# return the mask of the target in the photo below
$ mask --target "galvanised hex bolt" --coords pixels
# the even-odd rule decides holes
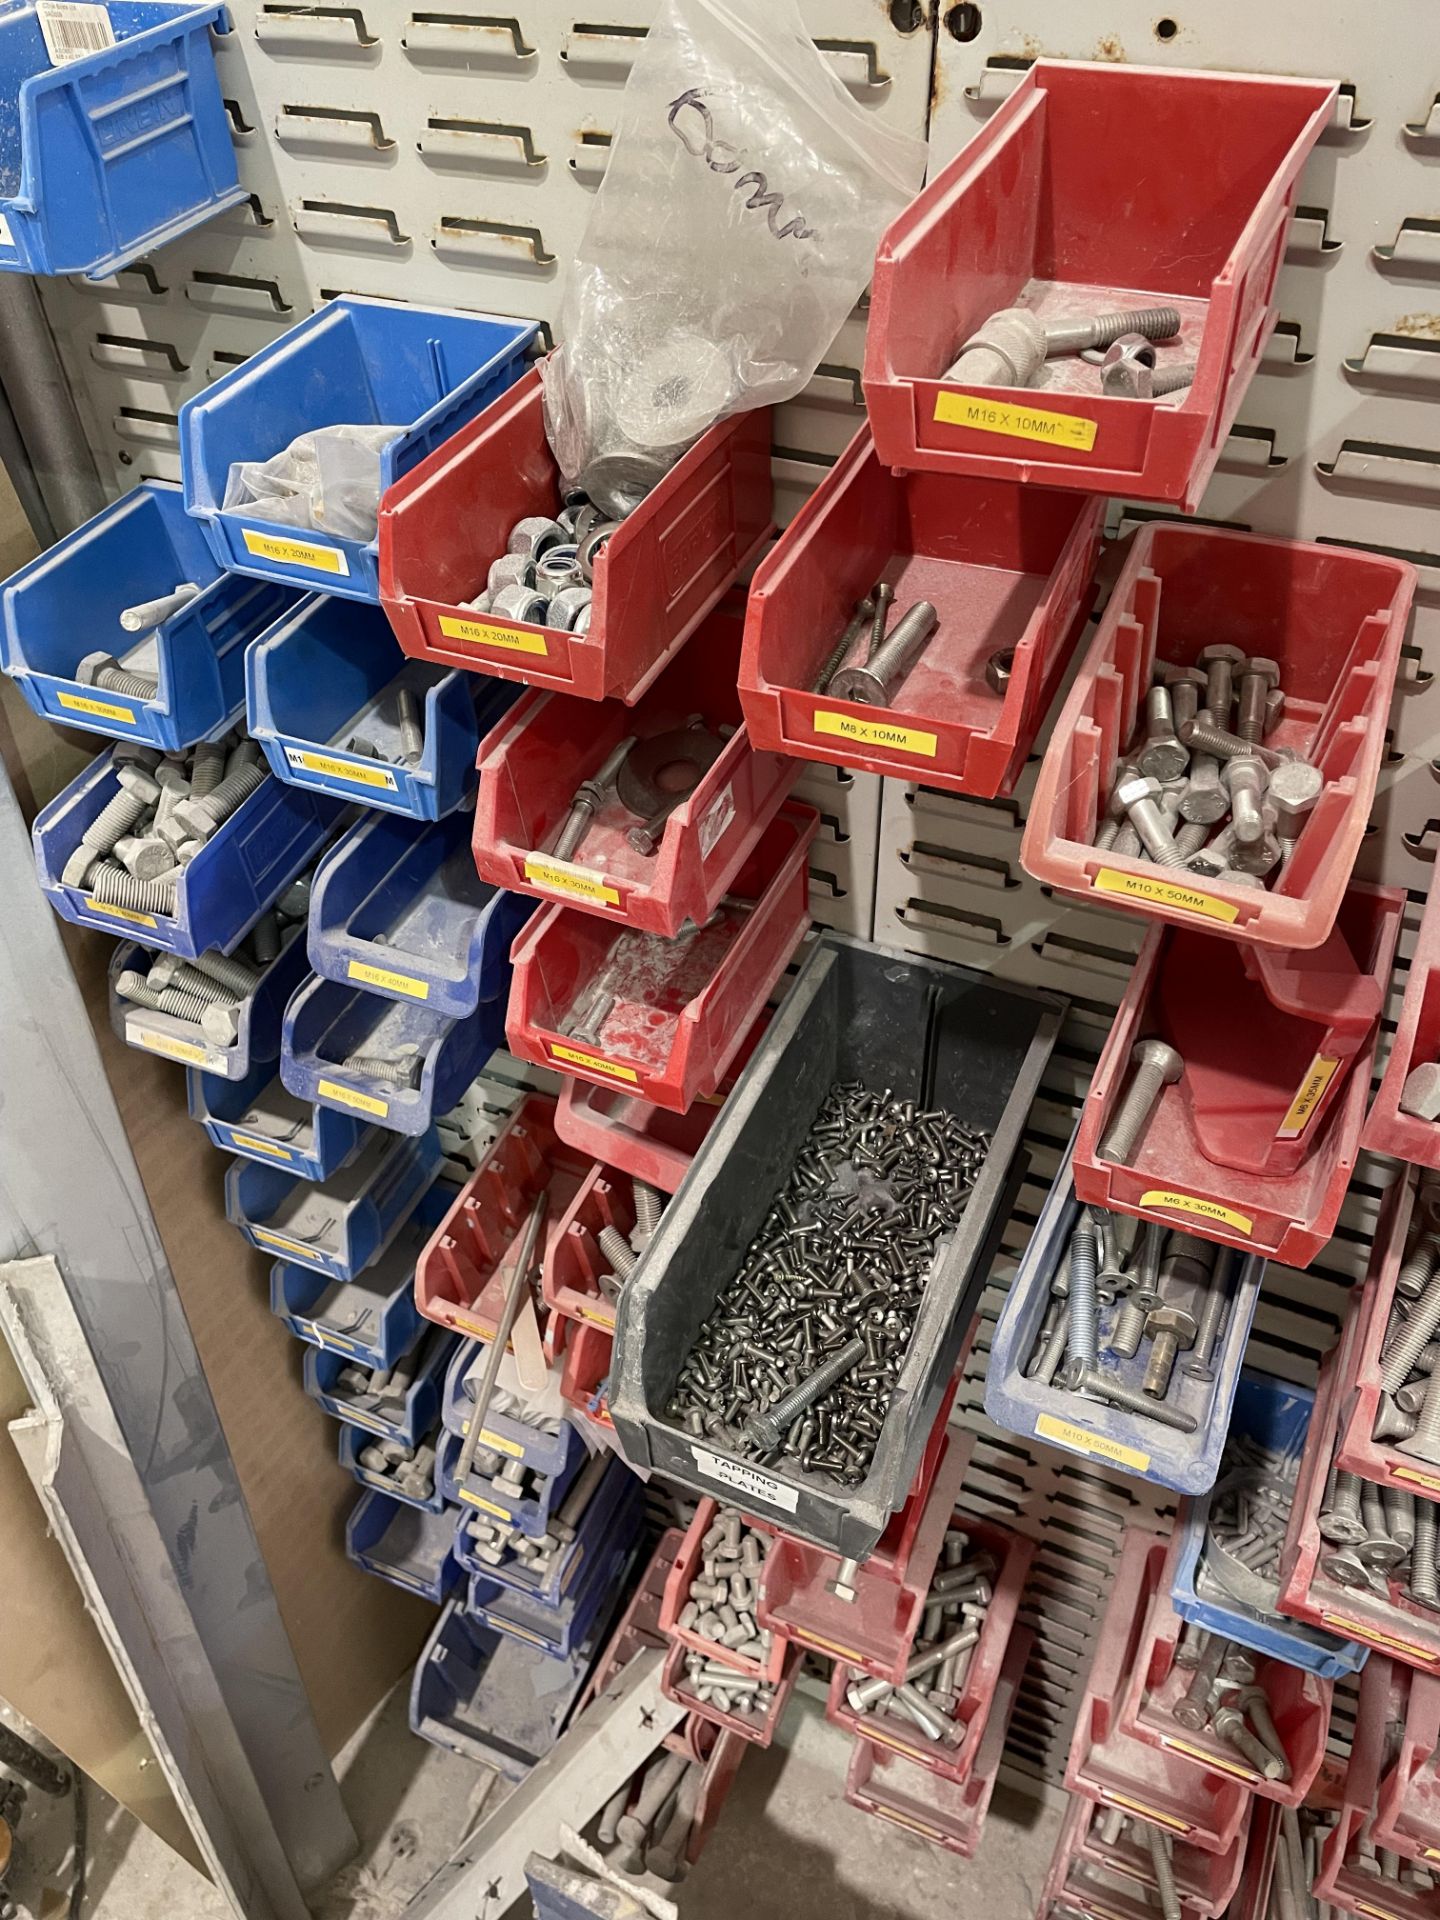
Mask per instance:
[[[1148,688],[1145,700],[1145,741],[1137,758],[1141,774],[1162,783],[1183,776],[1189,764],[1189,752],[1177,736],[1169,688],[1163,684]]]
[[[1221,728],[1208,717],[1208,710],[1203,710],[1180,730],[1180,738],[1193,751],[1199,750],[1223,762],[1240,755],[1257,757],[1267,769],[1273,770],[1293,757],[1282,750],[1268,748],[1259,743],[1249,742],[1238,734]]]
[[[1227,644],[1214,644],[1202,649],[1196,657],[1196,664],[1205,671],[1207,679],[1207,695],[1203,705],[1209,709],[1216,727],[1228,728],[1233,702],[1234,672],[1244,664],[1246,656],[1241,648]]]
[[[1143,1382],[1143,1392],[1152,1399],[1162,1400],[1167,1396],[1178,1353],[1193,1346],[1197,1328],[1195,1318],[1183,1309],[1163,1302],[1147,1317],[1146,1330],[1153,1343]]]
[[[1280,1764],[1284,1771],[1273,1776],[1276,1780],[1287,1781],[1291,1778],[1291,1769],[1286,1752],[1273,1722],[1269,1698],[1262,1687],[1247,1683],[1237,1690],[1233,1702],[1236,1708],[1246,1714],[1261,1742]]]
[[[1172,1046],[1157,1037],[1147,1037],[1135,1042],[1131,1056],[1135,1069],[1130,1085],[1120,1102],[1100,1147],[1101,1158],[1127,1164],[1149,1122],[1165,1086],[1179,1081],[1184,1071],[1184,1060]],[[1440,1324],[1440,1308],[1437,1308],[1437,1324]]]
[[[1192,1676],[1185,1693],[1172,1705],[1171,1714],[1178,1724],[1190,1731],[1200,1731],[1209,1721],[1211,1691],[1218,1677],[1221,1665],[1230,1643],[1219,1635],[1210,1635],[1194,1665]]]
[[[1183,868],[1184,861],[1177,848],[1168,822],[1159,804],[1162,790],[1159,781],[1148,777],[1138,777],[1123,784],[1118,791],[1119,799],[1150,857],[1160,866],[1171,869]]]
[[[1221,780],[1230,800],[1235,836],[1240,845],[1249,846],[1261,840],[1265,833],[1265,820],[1262,808],[1266,793],[1266,770],[1256,755],[1235,755],[1224,762],[1221,771]]]
[[[1276,831],[1281,838],[1292,840],[1297,838],[1325,787],[1324,776],[1319,768],[1303,760],[1287,761],[1270,771],[1266,797],[1276,814]]]
[[[1240,1709],[1232,1706],[1222,1706],[1215,1713],[1211,1724],[1216,1735],[1243,1756],[1266,1781],[1279,1781],[1289,1775],[1288,1763],[1282,1758],[1278,1759],[1250,1730]]]
[[[1263,740],[1266,725],[1268,696],[1280,679],[1280,669],[1276,661],[1264,657],[1250,657],[1236,674],[1238,706],[1235,731],[1243,739],[1253,744]]]

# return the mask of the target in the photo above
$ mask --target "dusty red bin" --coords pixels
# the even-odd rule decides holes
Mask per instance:
[[[1384,992],[1389,979],[1406,896],[1398,891],[1353,884],[1343,902],[1335,930],[1354,971],[1348,977],[1308,965],[1311,956],[1253,952],[1189,929],[1156,927],[1146,939],[1095,1073],[1078,1130],[1073,1160],[1076,1192],[1082,1201],[1196,1230],[1215,1241],[1304,1269],[1330,1238],[1356,1160]],[[1101,1158],[1100,1146],[1132,1075],[1132,1049],[1142,1037],[1167,1040],[1186,1062],[1182,1080],[1165,1087],[1129,1165]],[[1343,1032],[1333,1023],[1352,1001],[1368,1010],[1359,1029]],[[1284,1009],[1274,998],[1283,988],[1290,995]]]
[[[600,1431],[593,1437],[604,1440],[616,1452],[613,1422],[609,1413],[606,1386],[613,1356],[613,1335],[597,1324],[570,1324],[569,1336],[566,1342],[561,1379],[561,1395],[568,1405]]]
[[[1326,1838],[1313,1886],[1314,1895],[1346,1912],[1366,1916],[1368,1920],[1435,1920],[1435,1894],[1407,1888],[1397,1881],[1385,1881],[1358,1872],[1353,1861],[1358,1839],[1375,1814],[1391,1723],[1404,1720],[1408,1685],[1401,1669],[1384,1657],[1372,1657],[1361,1673],[1353,1742],[1341,1801],[1339,1821]],[[1378,1820],[1369,1835],[1377,1847],[1390,1844],[1379,1837]]]
[[[535,369],[384,494],[379,515],[380,599],[406,654],[593,699],[636,700],[763,546],[773,529],[769,410],[739,413],[710,429],[622,524],[596,562],[591,627],[580,635],[478,613],[465,604],[485,590],[490,564],[506,551],[511,527],[524,516],[553,516],[560,504],[560,477],[544,433],[539,369]]]
[[[1095,1801],[1072,1795],[1058,1838],[1037,1910],[1044,1916],[1056,1903],[1089,1911],[1092,1898],[1113,1920],[1148,1920],[1158,1906],[1158,1893],[1149,1849],[1130,1827],[1114,1845],[1104,1843],[1094,1825],[1104,1814]],[[1173,1844],[1171,1862],[1183,1920],[1207,1920],[1224,1912],[1237,1889],[1254,1844],[1255,1822],[1248,1817],[1232,1848],[1220,1855],[1181,1843]],[[1250,1920],[1266,1920],[1263,1902],[1250,1914]]]
[[[1428,1121],[1400,1111],[1399,1101],[1411,1069],[1440,1059],[1440,886],[1432,886],[1413,952],[1398,1024],[1388,1061],[1362,1134],[1362,1145],[1369,1151],[1390,1155],[1432,1170],[1440,1169],[1440,1121]]]
[[[1276,285],[1302,165],[1331,117],[1337,88],[1326,81],[1041,60],[1034,63],[1001,108],[889,228],[876,255],[864,372],[866,403],[881,458],[893,468],[946,471],[1197,506],[1273,326]],[[959,386],[943,377],[963,345],[996,311],[1023,303],[1049,319],[1164,304],[1181,312],[1181,339],[1159,351],[1158,365],[1194,364],[1193,384],[1157,402],[1102,396],[1097,370],[1070,356],[1046,362],[1037,388]]]
[[[601,1164],[591,1166],[572,1196],[554,1239],[546,1246],[542,1277],[544,1299],[551,1309],[574,1321],[589,1322],[613,1335],[616,1311],[600,1287],[600,1276],[612,1273],[611,1264],[599,1247],[599,1233],[604,1227],[612,1226],[628,1241],[636,1222],[631,1178]]]
[[[1377,1846],[1396,1850],[1407,1857],[1428,1863],[1440,1862],[1440,1681],[1397,1666],[1393,1670],[1404,1696],[1403,1708],[1392,1717],[1403,1721],[1404,1729],[1399,1754],[1380,1785],[1374,1835]]]
[[[561,1095],[556,1124],[560,1136],[569,1144],[671,1195],[677,1190],[693,1158],[718,1113],[722,1098],[717,1095],[699,1100],[683,1115],[641,1100],[620,1085],[603,1085],[567,1078]]]
[[[667,1582],[661,1608],[661,1626],[672,1642],[701,1653],[716,1664],[732,1667],[739,1673],[760,1678],[770,1684],[778,1682],[784,1668],[789,1643],[784,1635],[774,1631],[768,1659],[758,1661],[717,1643],[678,1623],[689,1598],[690,1587],[700,1569],[704,1538],[714,1524],[720,1507],[714,1499],[701,1499]],[[770,1537],[774,1553],[775,1527],[763,1522],[748,1519],[746,1525]]]
[[[1346,549],[1172,524],[1152,524],[1135,533],[1127,560],[1050,739],[1038,776],[1020,854],[1033,877],[1079,899],[1093,899],[1171,924],[1197,926],[1249,943],[1305,950],[1323,944],[1335,921],[1368,822],[1384,748],[1388,713],[1416,576],[1407,562]],[[1294,854],[1268,886],[1254,889],[1166,871],[1148,862],[1099,850],[1092,844],[1115,779],[1116,767],[1135,731],[1156,660],[1191,668],[1204,648],[1222,642],[1277,662],[1286,701],[1283,718],[1265,744],[1295,750],[1320,768],[1328,783],[1298,838]]]
[[[681,1112],[705,1094],[715,1093],[809,922],[807,851],[819,823],[813,810],[789,805],[771,823],[733,881],[731,899],[756,903],[748,910],[726,905],[715,923],[672,943],[623,931],[618,941],[649,943],[627,951],[613,984],[613,1006],[590,1038],[569,1034],[571,1008],[583,1008],[581,997],[602,972],[617,941],[616,931],[594,916],[556,905],[541,909],[516,941],[506,1031],[511,1049],[522,1059],[604,1085],[622,1085],[647,1102]]]
[[[758,569],[751,587],[739,684],[753,746],[988,797],[1008,791],[1017,777],[1089,611],[1102,508],[1096,500],[990,481],[889,472],[874,453],[869,429],[862,428]],[[896,588],[890,626],[913,601],[928,600],[939,614],[939,627],[885,708],[811,691],[858,602],[881,577]],[[1004,692],[995,691],[985,675],[992,656],[1013,654]]]
[[[744,724],[735,681],[743,626],[743,600],[714,612],[683,654],[630,710],[612,700],[595,707],[558,694],[531,692],[514,705],[480,745],[473,846],[479,876],[503,888],[566,902],[606,920],[672,937],[688,919],[700,924],[712,914],[801,770],[782,754],[755,752]],[[657,850],[647,857],[630,846],[626,834],[638,821],[613,795],[593,818],[573,858],[561,861],[542,851],[553,842],[582,780],[595,776],[622,739],[645,741],[683,729],[697,712],[714,728],[733,729],[724,749],[684,802],[667,818]]]
[[[804,1657],[804,1650],[793,1642],[786,1647],[780,1678],[775,1686],[772,1700],[765,1714],[751,1719],[699,1699],[689,1688],[685,1667],[690,1648],[678,1641],[673,1644],[662,1671],[661,1690],[668,1698],[684,1706],[693,1714],[737,1735],[751,1744],[769,1747],[794,1689]]]

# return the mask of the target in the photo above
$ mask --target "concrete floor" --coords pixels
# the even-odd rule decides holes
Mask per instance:
[[[682,1920],[734,1920],[735,1915],[813,1920],[939,1920],[963,1911],[994,1920],[1032,1920],[1060,1819],[1060,1796],[1043,1805],[999,1788],[976,1860],[968,1863],[843,1804],[842,1787],[850,1740],[825,1722],[816,1702],[802,1699],[792,1708],[786,1745],[747,1754],[707,1851],[677,1893]],[[474,1766],[412,1738],[405,1722],[406,1696],[401,1688],[357,1737],[339,1763],[346,1803],[362,1840],[361,1862],[343,1872],[315,1909],[319,1920],[398,1920],[408,1899],[442,1862],[476,1815],[486,1790]],[[89,1920],[228,1920],[225,1902],[159,1841],[95,1789],[92,1797]]]

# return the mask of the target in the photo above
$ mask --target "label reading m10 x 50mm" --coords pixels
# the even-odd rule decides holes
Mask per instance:
[[[799,1490],[786,1485],[744,1463],[695,1446],[692,1450],[697,1471],[767,1505],[793,1513],[798,1509]]]

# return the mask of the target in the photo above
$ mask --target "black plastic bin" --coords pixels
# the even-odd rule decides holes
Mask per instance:
[[[786,1531],[850,1558],[868,1555],[909,1490],[1019,1185],[1023,1128],[1065,1009],[1057,997],[999,983],[968,969],[901,954],[828,931],[813,944],[789,993],[738,1080],[621,1299],[610,1378],[610,1412],[627,1460],[781,1525]],[[899,1383],[866,1479],[853,1489],[751,1463],[680,1430],[665,1414],[681,1367],[723,1286],[735,1274],[833,1081],[862,1080],[868,1087],[952,1111],[968,1124],[991,1131],[991,1144],[955,1237],[939,1257],[926,1288]]]

